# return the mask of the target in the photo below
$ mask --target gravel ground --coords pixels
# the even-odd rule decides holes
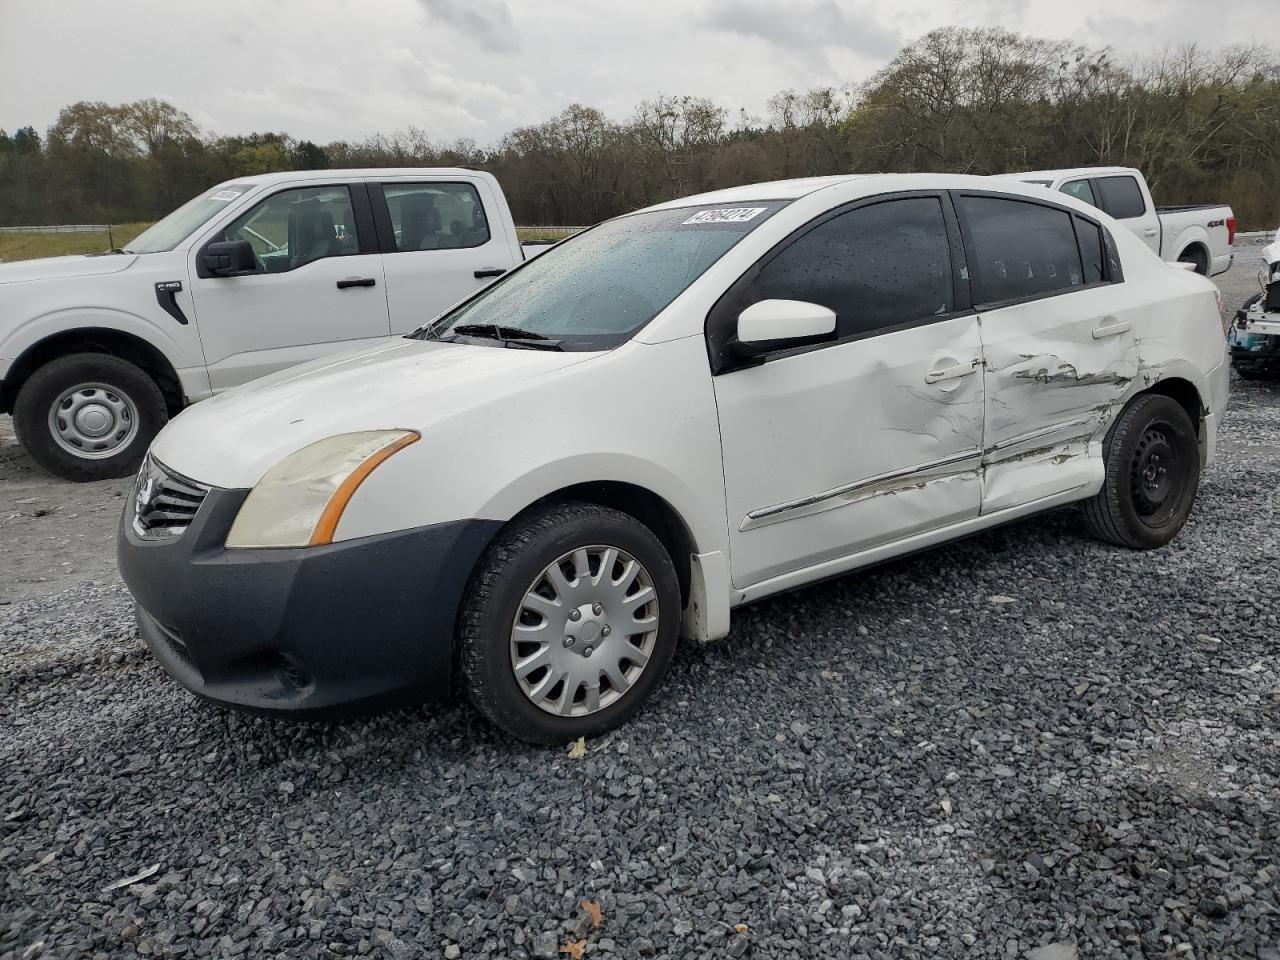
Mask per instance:
[[[1280,616],[1274,593],[1280,558],[1280,385],[1236,383],[1217,468],[1205,478],[1192,522],[1170,548],[1140,555],[1090,542],[1071,508],[738,612],[728,642],[680,650],[660,699],[629,726],[588,746],[584,757],[507,742],[458,705],[337,724],[296,725],[239,716],[193,701],[148,658],[134,632],[127,594],[106,568],[119,486],[72,487],[50,481],[14,498],[7,484],[25,481],[23,457],[0,457],[4,502],[5,570],[29,571],[29,584],[0,608],[0,957],[576,957],[740,957],[1280,957]],[[69,526],[46,538],[36,532],[70,502],[100,539],[86,546]],[[1232,305],[1250,291],[1252,263],[1224,278]],[[54,510],[37,519],[26,496],[42,496]]]

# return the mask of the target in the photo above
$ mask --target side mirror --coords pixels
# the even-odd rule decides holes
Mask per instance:
[[[771,299],[754,303],[739,314],[737,324],[735,352],[744,356],[757,356],[777,350],[817,343],[831,338],[836,329],[837,317],[833,310],[814,303],[793,300]]]
[[[200,253],[199,262],[201,275],[214,277],[227,277],[257,272],[257,261],[250,242],[245,240],[217,241],[207,244]]]

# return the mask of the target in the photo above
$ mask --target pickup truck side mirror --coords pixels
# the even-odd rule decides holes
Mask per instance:
[[[199,256],[199,273],[204,276],[215,277],[229,277],[257,272],[257,261],[251,245],[247,240],[211,242],[204,247]]]
[[[803,301],[772,299],[754,303],[741,312],[737,319],[735,354],[746,357],[754,357],[778,350],[818,343],[832,338],[836,329],[837,317],[833,311],[821,305]]]

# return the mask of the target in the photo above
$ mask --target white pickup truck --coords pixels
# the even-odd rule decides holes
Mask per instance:
[[[1188,263],[1201,275],[1215,276],[1228,270],[1232,262],[1236,220],[1230,206],[1212,204],[1157,207],[1142,173],[1133,167],[1084,167],[1069,169],[1033,171],[1009,175],[1013,179],[1034,183],[1065,193],[1101,209],[1119,221],[1166,261]]]
[[[213,187],[156,223],[120,251],[0,264],[0,412],[13,414],[16,434],[35,460],[59,476],[77,481],[122,476],[135,472],[153,436],[184,406],[265,374],[333,351],[381,341],[413,330],[525,259],[503,191],[492,175],[466,168],[293,171],[242,178]]]

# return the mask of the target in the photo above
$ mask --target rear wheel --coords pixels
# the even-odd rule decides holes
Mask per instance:
[[[681,606],[677,576],[667,551],[650,530],[626,514],[592,504],[572,503],[551,506],[516,523],[486,552],[468,590],[461,618],[460,662],[466,694],[486,717],[510,734],[530,742],[550,744],[596,735],[623,723],[635,713],[666,672],[676,646]]]
[[[1185,410],[1175,401],[1162,395],[1140,394],[1124,409],[1110,429],[1105,442],[1106,477],[1101,491],[1084,504],[1086,522],[1092,534],[1113,544],[1146,550],[1167,544],[1180,531],[1191,511],[1197,493],[1200,464],[1199,446],[1195,430]]]
[[[167,421],[167,407],[159,387],[141,368],[121,358],[105,354],[81,353],[58,357],[36,370],[21,387],[14,404],[13,419],[17,438],[39,464],[59,477],[78,482],[126,476],[136,471],[153,437]]]

